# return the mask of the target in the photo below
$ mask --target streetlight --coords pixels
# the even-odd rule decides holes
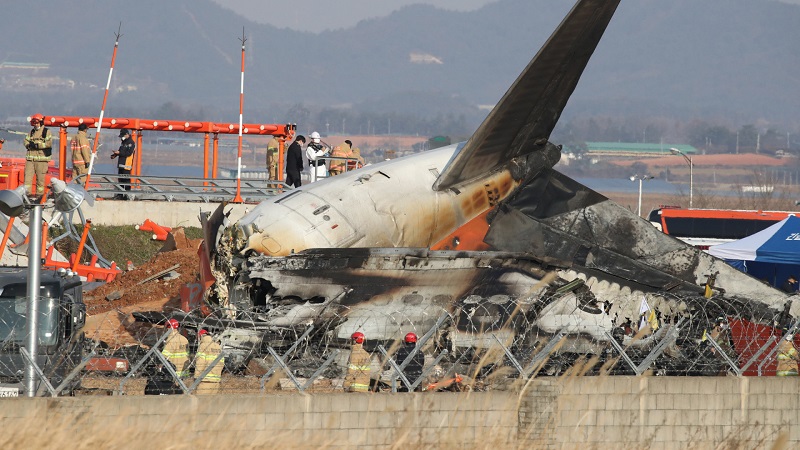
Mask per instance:
[[[641,176],[637,174],[630,177],[630,181],[637,181],[637,179],[639,183],[638,188],[638,202],[637,215],[641,216],[642,194],[642,180],[649,180],[655,178],[649,175],[645,175]]]
[[[689,166],[690,170],[690,201],[689,208],[692,209],[693,205],[693,164],[692,157],[687,155],[683,152],[675,148],[670,148],[671,153],[677,155],[681,155],[685,159]]]

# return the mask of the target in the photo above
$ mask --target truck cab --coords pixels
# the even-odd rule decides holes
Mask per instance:
[[[80,363],[84,338],[83,327],[85,323],[86,309],[82,297],[82,282],[79,276],[61,269],[59,271],[45,270],[40,271],[40,284],[38,302],[38,351],[34,358],[37,364],[54,388],[60,385],[70,372]],[[17,397],[24,389],[25,359],[19,350],[27,343],[27,295],[28,267],[0,267],[0,397]],[[62,392],[71,392],[80,385],[80,377],[75,378]],[[37,395],[46,392],[44,384],[37,379]]]

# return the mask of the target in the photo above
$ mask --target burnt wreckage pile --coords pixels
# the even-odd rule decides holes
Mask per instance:
[[[204,221],[207,268],[216,281],[205,299],[219,308],[214,319],[242,326],[227,347],[245,361],[250,350],[258,352],[312,325],[316,331],[306,345],[307,352],[318,354],[329,346],[344,346],[355,330],[367,335],[367,347],[399,341],[408,330],[431,336],[429,352],[448,351],[445,361],[467,374],[490,375],[489,353],[498,349],[517,368],[526,360],[549,364],[544,373],[556,373],[585,355],[602,361],[621,356],[635,373],[653,364],[665,373],[718,373],[720,361],[736,371],[761,343],[758,336],[777,334],[800,314],[800,303],[707,254],[662,233],[636,215],[554,169],[562,149],[548,139],[618,5],[618,0],[580,0],[467,142],[375,164],[294,189],[263,202],[233,223],[224,215],[224,205]]]

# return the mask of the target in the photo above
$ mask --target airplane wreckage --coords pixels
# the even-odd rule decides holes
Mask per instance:
[[[204,218],[206,279],[211,287],[206,293],[207,317],[181,319],[223,328],[226,351],[240,361],[302,333],[311,324],[318,330],[307,346],[346,346],[352,333],[359,330],[367,336],[367,347],[397,341],[410,330],[422,335],[433,328],[444,311],[449,321],[438,328],[432,343],[456,355],[477,355],[500,338],[517,354],[530,355],[554,335],[566,336],[559,352],[567,357],[607,354],[611,337],[634,347],[653,346],[653,336],[638,340],[619,335],[626,325],[639,323],[644,297],[662,324],[679,326],[680,339],[656,364],[686,374],[697,363],[699,342],[719,317],[764,327],[791,325],[799,310],[787,295],[740,272],[716,258],[664,234],[633,213],[553,169],[562,148],[547,140],[617,7],[620,0],[579,0],[468,142],[372,165],[291,190],[264,202],[233,223],[221,208]]]

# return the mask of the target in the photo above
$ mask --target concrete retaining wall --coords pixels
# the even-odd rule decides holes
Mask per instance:
[[[387,448],[391,443],[404,442],[409,450],[442,446],[450,448],[473,448],[491,442],[498,448],[507,448],[517,442],[517,396],[508,393],[438,394],[340,394],[246,396],[94,397],[50,399],[0,399],[0,447],[12,448],[9,444],[23,444],[27,448],[35,448],[51,439],[65,439],[59,442],[75,442],[76,437],[91,437],[99,448],[229,448],[259,448],[358,449]]]
[[[212,212],[218,207],[219,203],[183,202],[130,201],[97,200],[91,207],[84,203],[81,207],[85,217],[92,220],[94,225],[116,226],[141,224],[148,218],[160,225],[171,227],[200,227],[199,215],[201,211]],[[225,211],[232,210],[230,217],[232,221],[236,221],[257,205],[251,204],[229,204]],[[73,220],[79,220],[77,213]]]
[[[703,448],[727,448],[772,448],[772,444],[779,443],[775,448],[798,448],[800,444],[800,380],[796,377],[789,379],[770,377],[757,378],[713,377],[584,377],[559,380],[538,379],[533,381],[523,395],[520,410],[520,436],[536,440],[545,448],[639,448],[660,449]]]
[[[713,377],[587,377],[571,379],[535,379],[520,392],[505,392],[417,394],[275,394],[254,396],[92,397],[50,399],[0,399],[0,448],[52,448],[52,442],[80,442],[79,448],[151,448],[154,444],[172,448],[197,448],[233,446],[237,448],[387,448],[400,443],[404,449],[439,448],[560,448],[607,449],[764,448],[784,449],[800,447],[800,412],[797,407],[800,396],[800,379]]]

